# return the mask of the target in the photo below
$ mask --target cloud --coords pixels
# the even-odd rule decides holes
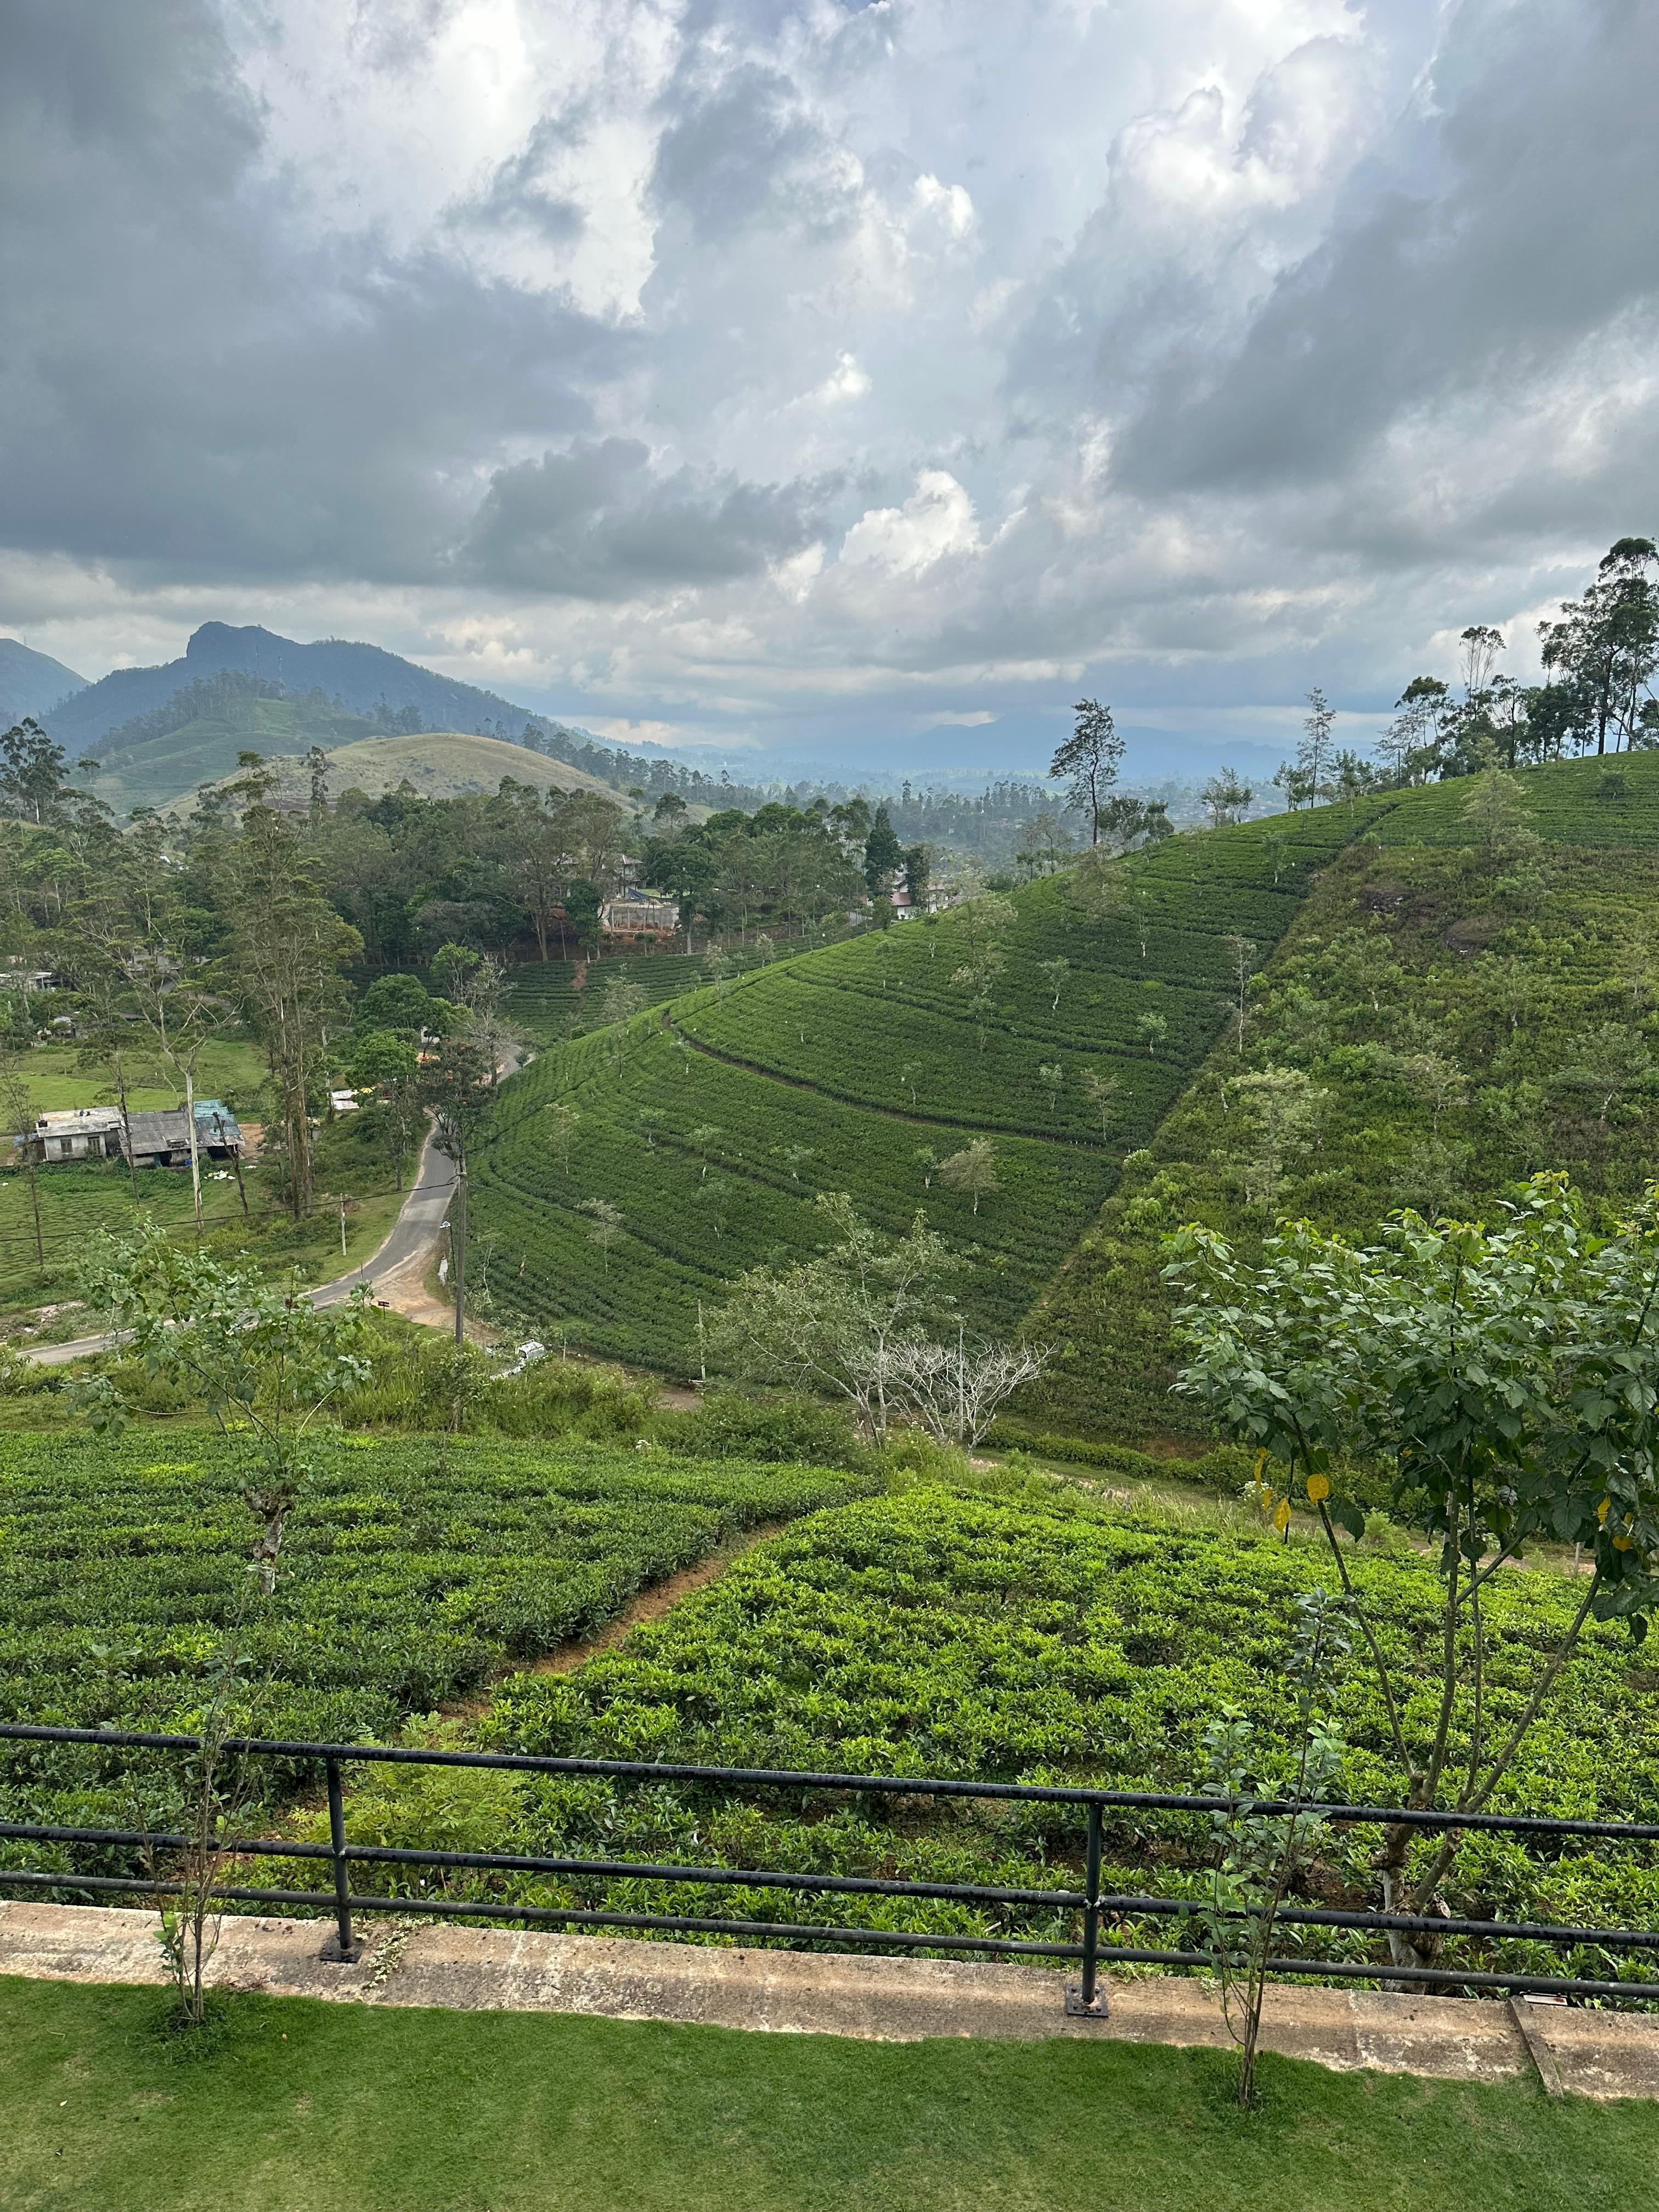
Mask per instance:
[[[483,502],[459,557],[467,577],[511,589],[599,600],[625,599],[665,589],[747,578],[801,550],[823,528],[818,506],[823,489],[800,485],[754,485],[725,476],[707,480],[685,466],[664,477],[653,472],[648,449],[640,441],[614,438],[575,446],[499,471]]]
[[[1505,626],[1523,669],[1528,626],[1621,532],[1652,529],[1659,501],[1659,243],[1647,173],[1647,88],[1659,71],[1659,13],[1637,0],[1115,1],[1113,9],[763,0],[58,0],[9,11],[0,111],[0,626],[84,669],[173,653],[200,618],[367,635],[574,720],[766,742],[940,726],[1053,732],[1083,687],[1181,731],[1276,732],[1314,680],[1362,718],[1474,619]]]

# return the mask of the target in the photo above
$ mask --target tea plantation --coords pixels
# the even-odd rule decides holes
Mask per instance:
[[[599,1446],[562,1449],[436,1437],[343,1436],[324,1446],[325,1470],[290,1520],[276,1599],[253,1613],[245,1634],[249,1732],[338,1740],[385,1737],[415,1712],[475,1690],[510,1662],[526,1662],[611,1620],[636,1590],[700,1559],[735,1534],[856,1494],[855,1478],[793,1468],[699,1462]],[[0,1456],[0,1531],[8,1595],[0,1632],[0,1718],[63,1725],[188,1729],[245,1579],[250,1524],[232,1446],[213,1432],[173,1427],[131,1430],[124,1439],[9,1437]],[[48,1808],[76,1807],[75,1819],[125,1826],[130,1811],[114,1771],[82,1749],[5,1747],[0,1761],[0,1802],[9,1818],[52,1818]]]
[[[1022,890],[986,964],[984,929],[972,908],[798,955],[550,1052],[504,1089],[492,1128],[474,1157],[473,1225],[488,1245],[487,1294],[494,1313],[579,1346],[681,1372],[697,1368],[698,1315],[744,1267],[812,1249],[819,1234],[812,1201],[819,1190],[848,1190],[868,1218],[896,1231],[922,1206],[934,1226],[973,1256],[962,1300],[972,1322],[1005,1334],[1017,1325],[1115,1185],[1121,1159],[1145,1142],[1200,1066],[1227,1015],[1233,934],[1267,951],[1290,925],[1316,872],[1370,820],[1375,805],[1171,841],[1124,864],[1124,910],[1106,921],[1085,921],[1060,878]],[[940,1181],[939,1164],[981,1136],[994,1146],[996,1188],[975,1200]],[[595,1201],[617,1216],[608,1230],[592,1211]],[[978,960],[984,987],[962,980]]]
[[[1162,1237],[1179,1222],[1198,1218],[1252,1245],[1276,1216],[1303,1216],[1365,1241],[1397,1207],[1485,1213],[1527,1174],[1560,1167],[1612,1213],[1659,1170],[1659,957],[1651,925],[1659,880],[1659,756],[1635,755],[1609,771],[1588,760],[1518,778],[1523,816],[1544,842],[1482,848],[1468,815],[1474,787],[1454,783],[1404,794],[1324,876],[1252,986],[1243,1045],[1230,1032],[1136,1159],[1027,1322],[1055,1349],[1056,1364],[1025,1408],[1035,1425],[1078,1434],[1139,1437],[1190,1423],[1170,1390],[1177,1363]],[[1304,1127],[1275,1139],[1259,1103],[1268,1070],[1306,1103]],[[1623,784],[1624,798],[1603,797],[1609,776]],[[1607,842],[1610,818],[1628,842]]]
[[[568,1677],[519,1675],[502,1686],[486,1727],[487,1740],[509,1748],[566,1754],[1190,1790],[1202,1773],[1202,1729],[1225,1707],[1252,1714],[1271,1739],[1282,1729],[1283,1673],[1297,1595],[1333,1575],[1318,1542],[1231,1535],[1034,1486],[1008,1499],[927,1488],[819,1513],[742,1557],[715,1583]],[[546,1852],[605,1834],[641,1859],[714,1853],[728,1863],[1024,1887],[1066,1886],[1054,1862],[1076,1864],[1081,1829],[1067,1808],[782,1798],[763,1791],[736,1805],[682,1790],[561,1781],[492,1790],[491,1820],[507,1820],[516,1850]],[[1554,1693],[1493,1808],[1620,1820],[1650,1820],[1659,1779],[1659,1728],[1648,1670],[1622,1627],[1595,1628]],[[1444,1890],[1453,1912],[1647,1927],[1659,1902],[1659,1852],[1466,1839]],[[1027,1910],[724,1890],[688,1893],[633,1882],[610,1892],[625,1908],[1028,1932],[1050,1924]],[[1489,1726],[1514,1718],[1583,1588],[1568,1577],[1542,1571],[1505,1573],[1492,1584]],[[1432,1664],[1437,1582],[1429,1562],[1365,1547],[1352,1568],[1390,1659]],[[1109,1888],[1183,1893],[1209,1849],[1203,1826],[1173,1815],[1122,1814],[1109,1827]],[[1357,1659],[1339,1680],[1346,1795],[1390,1802],[1400,1794],[1370,1666]],[[422,1784],[403,1771],[367,1785],[356,1804],[363,1831],[417,1839]],[[1372,1895],[1374,1833],[1327,1838],[1316,1890],[1331,1902]],[[1407,1737],[1420,1746],[1434,1726],[1428,1686],[1407,1711]],[[1573,1971],[1641,1972],[1587,1948]],[[1511,1942],[1503,1959],[1547,1972],[1547,1953]],[[569,1903],[569,1888],[525,1886],[520,1895]]]

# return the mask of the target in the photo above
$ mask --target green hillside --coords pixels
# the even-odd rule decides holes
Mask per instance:
[[[1087,922],[1058,878],[1018,893],[1007,927],[989,932],[977,906],[797,956],[550,1052],[504,1091],[492,1133],[477,1156],[473,1220],[489,1252],[487,1291],[498,1312],[585,1347],[679,1370],[695,1364],[698,1309],[745,1267],[817,1243],[816,1193],[846,1189],[872,1219],[896,1230],[922,1205],[937,1228],[975,1255],[963,1296],[971,1320],[1004,1332],[1016,1326],[1115,1186],[1122,1155],[1143,1145],[1199,1068],[1226,1016],[1232,933],[1270,946],[1291,924],[1315,874],[1369,819],[1364,808],[1172,840],[1125,863],[1125,916]],[[940,1182],[937,1164],[981,1135],[994,1144],[999,1188],[974,1201]],[[994,936],[999,960],[982,992],[957,980]],[[619,1209],[622,1231],[607,1248],[595,1241],[594,1200]],[[1101,1107],[1087,1078],[1116,1085]]]
[[[202,784],[233,775],[240,751],[253,750],[264,755],[303,753],[315,744],[326,750],[385,735],[376,724],[364,718],[307,702],[251,696],[228,702],[224,714],[199,716],[167,732],[109,752],[103,758],[93,788],[121,821],[134,806],[164,807],[192,793]]]
[[[1229,1034],[1126,1174],[1030,1324],[1059,1348],[1060,1364],[1028,1409],[1046,1428],[1135,1438],[1193,1425],[1169,1393],[1176,1363],[1161,1237],[1180,1221],[1197,1217],[1252,1243],[1275,1217],[1307,1215],[1326,1227],[1370,1238],[1395,1208],[1486,1212],[1527,1173],[1559,1167],[1611,1208],[1659,1171],[1659,755],[1536,769],[1517,778],[1519,823],[1486,843],[1478,818],[1483,787],[1464,780],[1399,794],[1322,880],[1253,984],[1243,1051]]]

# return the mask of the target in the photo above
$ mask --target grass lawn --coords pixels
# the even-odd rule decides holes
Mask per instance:
[[[944,2042],[905,2045],[547,2016],[385,2009],[247,1996],[228,2000],[200,2045],[167,2039],[161,1991],[0,1979],[0,2045],[8,2054],[0,2206],[76,2212],[1552,2212],[1587,2200],[1644,2202],[1659,2147],[1659,2105],[1551,2103],[1533,2086],[1475,2087],[1384,2075],[1340,2076],[1299,2062],[1264,2059],[1262,2107],[1243,2118],[1230,2105],[1229,2062],[1218,2054],[1111,2045]]]
[[[108,1070],[80,1066],[78,1048],[43,1046],[28,1051],[21,1069],[38,1110],[62,1110],[84,1105],[114,1103]],[[204,1048],[196,1086],[199,1097],[217,1097],[257,1119],[258,1092],[267,1073],[264,1054],[251,1042],[232,1039],[210,1042]],[[128,1103],[134,1111],[170,1108],[181,1102],[181,1094],[165,1069],[157,1067],[149,1082],[134,1086]]]

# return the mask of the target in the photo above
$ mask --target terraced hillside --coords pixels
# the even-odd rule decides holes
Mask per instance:
[[[544,1047],[564,1041],[576,1025],[594,1026],[608,987],[618,979],[644,993],[646,1004],[655,1006],[701,988],[712,979],[709,955],[656,953],[606,957],[589,963],[564,959],[526,963],[514,969],[506,1012],[514,1025]],[[738,950],[723,956],[732,975],[764,963],[763,955],[751,950]]]
[[[1144,1144],[1209,1053],[1234,991],[1229,936],[1243,936],[1264,953],[1289,927],[1315,876],[1377,812],[1376,804],[1174,840],[1125,864],[1123,910],[1108,921],[1085,921],[1060,878],[1021,891],[1006,927],[992,928],[978,906],[794,957],[549,1052],[504,1090],[494,1128],[477,1157],[472,1218],[489,1261],[483,1287],[499,1313],[580,1346],[673,1370],[696,1367],[699,1309],[746,1266],[812,1248],[819,1234],[812,1201],[820,1190],[848,1190],[872,1220],[896,1231],[921,1205],[940,1231],[974,1253],[963,1303],[973,1322],[1006,1332],[1016,1326],[1115,1184],[1121,1158]],[[974,1200],[941,1183],[938,1164],[981,1136],[994,1145],[998,1188]],[[610,1225],[587,1210],[598,1200],[621,1217]]]
[[[1610,1213],[1659,1172],[1659,754],[1588,761],[1522,774],[1516,792],[1460,781],[1401,794],[1324,876],[1253,986],[1242,1049],[1230,1033],[1137,1158],[1030,1322],[1060,1356],[1028,1411],[1040,1427],[1132,1439],[1193,1426],[1170,1389],[1177,1364],[1162,1237],[1179,1222],[1199,1218],[1251,1245],[1277,1218],[1303,1216],[1361,1239],[1373,1237],[1394,1209],[1485,1213],[1526,1174],[1563,1168]]]

